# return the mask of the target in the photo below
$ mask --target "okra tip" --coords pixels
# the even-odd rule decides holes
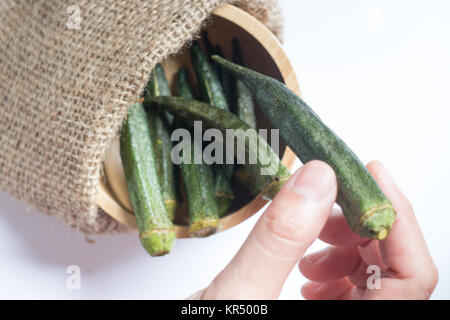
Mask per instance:
[[[143,246],[146,250],[151,256],[161,256],[166,254],[170,252],[175,242],[176,234],[174,229],[155,229],[141,234],[140,239]]]
[[[214,62],[220,66],[226,68],[224,69],[242,68],[240,65],[236,64],[235,64],[220,56],[221,55],[213,54],[211,58]]]
[[[211,235],[217,232],[219,228],[220,223],[220,219],[216,218],[206,218],[208,219],[203,219],[192,223],[189,227],[189,233],[191,237],[206,237]]]
[[[364,237],[382,240],[387,237],[395,220],[396,213],[391,204],[387,204],[374,209],[367,212],[363,215],[356,230],[358,234]]]

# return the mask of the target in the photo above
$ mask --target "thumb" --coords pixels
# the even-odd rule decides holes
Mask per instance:
[[[283,187],[257,223],[241,248],[226,268],[215,278],[211,284],[203,293],[203,298],[208,299],[273,299],[277,298],[288,275],[307,249],[318,236],[329,215],[336,197],[337,185],[333,170],[326,163],[319,161],[311,161],[298,170]]]

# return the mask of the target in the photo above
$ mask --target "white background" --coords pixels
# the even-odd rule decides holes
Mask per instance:
[[[285,21],[285,49],[298,75],[304,98],[316,111],[355,151],[366,162],[372,159],[382,159],[413,204],[433,257],[440,272],[440,281],[432,298],[450,299],[450,219],[448,182],[450,178],[450,59],[450,2],[445,0],[418,1],[406,0],[281,0]],[[140,246],[135,234],[92,238],[96,244],[88,244],[82,236],[55,219],[39,213],[5,194],[0,192],[0,298],[58,298],[62,299],[95,298],[184,298],[207,284],[235,254],[257,219],[258,215],[232,229],[208,239],[178,241],[174,250],[169,256],[151,259]],[[306,281],[295,268],[286,283],[280,298],[298,299],[301,284]],[[82,273],[81,290],[66,289],[66,268],[71,264],[79,265]],[[323,243],[315,242],[313,250],[322,247]]]

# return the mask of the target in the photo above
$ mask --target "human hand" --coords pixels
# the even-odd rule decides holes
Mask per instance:
[[[328,165],[319,161],[311,161],[299,169],[283,187],[256,224],[251,233],[239,251],[225,269],[221,271],[208,287],[192,295],[189,299],[277,299],[288,274],[303,256],[307,249],[320,235],[321,239],[337,246],[304,258],[300,264],[301,271],[309,278],[316,281],[305,285],[302,289],[304,296],[309,299],[376,298],[407,298],[406,293],[411,298],[427,298],[433,290],[437,280],[437,272],[431,259],[409,204],[392,183],[389,176],[379,163],[370,163],[369,168],[388,197],[390,197],[397,212],[397,220],[390,235],[384,241],[378,241],[360,238],[349,229],[341,213],[335,212],[330,216],[336,196],[337,185],[334,173]],[[382,262],[383,272],[381,290],[365,290],[363,268],[367,263],[374,264]],[[402,259],[408,260],[411,266],[401,272],[396,268],[404,264],[399,264]],[[382,252],[384,260],[373,260],[374,256],[380,259]],[[361,254],[357,248],[362,245]],[[415,270],[420,264],[422,268]],[[358,267],[362,270],[356,273]]]
[[[386,239],[380,241],[361,238],[350,230],[340,210],[334,210],[320,234],[319,238],[332,246],[307,256],[302,259],[299,266],[303,275],[313,281],[303,285],[302,294],[307,299],[428,299],[436,286],[438,279],[438,273],[427,248],[426,244],[410,203],[396,186],[389,173],[380,162],[375,161],[368,164],[368,168],[382,190],[391,201],[397,213],[396,220],[390,233]],[[381,273],[377,289],[369,279],[372,270],[367,268],[374,265]]]

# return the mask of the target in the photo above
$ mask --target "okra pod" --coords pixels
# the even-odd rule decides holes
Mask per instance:
[[[252,128],[256,129],[256,119],[254,107],[254,103],[252,94],[248,88],[241,79],[236,79],[235,84],[235,93],[236,113],[238,117],[248,124]],[[233,50],[233,60],[236,64],[243,65],[243,61],[238,40],[235,37],[232,42]],[[224,68],[223,71],[227,71]]]
[[[220,223],[220,219],[214,191],[214,179],[212,167],[204,163],[196,165],[193,161],[195,153],[202,153],[202,146],[193,140],[191,142],[190,158],[182,162],[181,167],[183,182],[188,204],[189,212],[189,233],[191,237],[205,237],[217,232]]]
[[[177,74],[177,86],[178,96],[188,99],[193,99],[195,98],[193,90],[189,83],[188,77],[187,70],[183,68],[180,68]]]
[[[154,69],[151,74],[149,81],[144,91],[144,97],[148,95],[159,96],[171,96],[170,88],[165,75],[164,69],[160,63],[155,65]],[[170,128],[173,124],[173,116],[169,113],[163,113],[162,117]]]
[[[242,121],[246,122],[251,127],[255,129],[257,128],[253,97],[250,91],[240,79],[233,79],[233,88],[235,112]],[[248,190],[253,195],[257,189],[254,184],[254,179],[251,174],[243,166],[238,166],[235,170],[233,174],[234,179]],[[243,65],[243,61],[238,40],[233,37],[232,43],[233,57],[233,61],[238,64]],[[219,68],[223,72],[227,72],[225,69]]]
[[[194,43],[191,49],[192,62],[196,73],[202,101],[214,106],[226,110],[230,109],[221,84],[215,71],[213,66],[201,50],[198,44]],[[234,201],[234,195],[231,183],[232,176],[234,167],[231,165],[219,164],[214,166],[215,186],[216,198],[218,205],[220,217],[226,214]]]
[[[140,233],[140,240],[145,249],[153,256],[164,255],[170,251],[175,241],[175,232],[173,224],[169,219],[167,213],[156,172],[156,163],[152,148],[152,142],[146,113],[142,104],[135,104],[129,108],[128,116],[121,133],[121,137],[120,152],[131,202],[136,217],[137,223]]]
[[[165,75],[164,69],[160,63],[155,65],[154,69],[151,74],[149,81],[144,91],[144,97],[149,96],[171,96],[170,88]]]
[[[251,89],[258,104],[269,118],[273,126],[280,129],[281,136],[300,159],[304,163],[314,159],[322,160],[330,165],[335,171],[338,183],[338,191],[337,202],[341,207],[348,223],[353,231],[364,237],[382,239],[387,236],[395,220],[395,212],[390,201],[380,189],[373,177],[359,159],[349,148],[331,129],[326,126],[305,102],[278,80],[271,78],[225,60],[217,56],[212,56],[215,62],[241,80]]]
[[[219,227],[220,219],[214,191],[214,179],[212,166],[203,163],[199,164],[193,164],[194,153],[198,153],[202,154],[202,146],[191,139],[191,157],[183,161],[180,167],[189,210],[189,234],[194,237],[203,237],[215,233]],[[187,78],[187,73],[185,69],[180,69],[177,76],[178,84],[178,95],[184,98],[193,99],[194,95]],[[176,122],[180,123],[182,120],[176,118]]]
[[[225,70],[218,68],[217,68],[219,77],[223,90],[225,96],[227,100],[228,106],[232,106],[232,95],[233,97],[232,91],[232,87],[231,78],[228,72]],[[224,57],[223,51],[219,45],[217,45],[215,50],[216,54],[222,57]],[[213,65],[215,67],[217,67],[214,63]]]
[[[156,163],[157,174],[160,184],[169,219],[173,221],[178,205],[177,178],[176,171],[171,159],[171,154],[172,144],[169,130],[166,123],[162,118],[160,113],[153,109],[147,110],[148,120]],[[151,77],[144,94],[144,97],[149,96],[170,96],[170,90],[161,65],[157,64],[154,70],[151,74]],[[170,113],[172,119],[173,117]]]
[[[215,107],[199,101],[175,97],[150,97],[144,100],[144,104],[152,107],[156,107],[170,112],[175,116],[181,118],[192,126],[194,121],[199,120],[207,128],[214,128],[219,130],[223,135],[217,137],[226,147],[228,152],[233,152],[247,169],[255,179],[255,184],[259,193],[266,199],[272,199],[282,186],[290,177],[289,171],[284,167],[276,154],[267,143],[264,139],[259,136],[257,132],[231,112]],[[234,137],[231,141],[226,141],[226,130],[231,128],[233,133],[239,137],[246,143],[242,144],[238,143],[239,138]]]
[[[198,45],[199,44],[194,43],[190,49],[192,61],[197,78],[201,96],[201,100],[209,104],[225,110],[229,110],[229,106],[226,99],[223,89],[217,74],[213,70],[213,65],[209,63],[208,59],[202,51]]]

